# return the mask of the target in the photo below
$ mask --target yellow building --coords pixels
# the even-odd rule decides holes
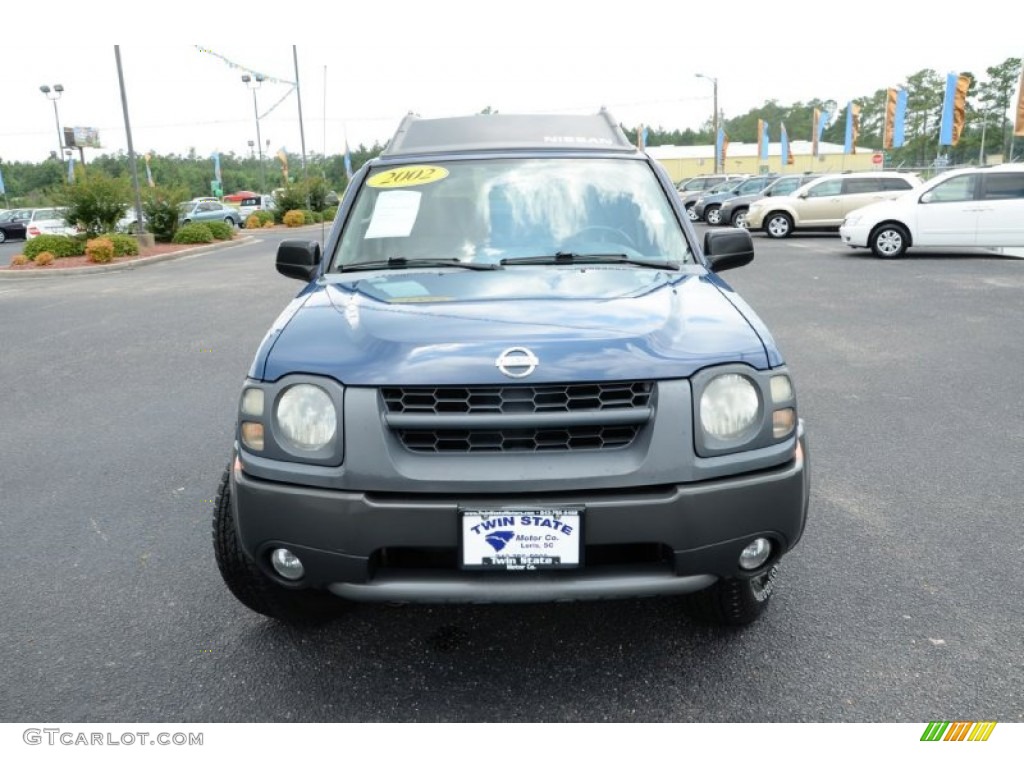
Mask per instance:
[[[788,173],[834,173],[846,171],[879,170],[883,168],[881,151],[863,147],[856,147],[856,153],[845,154],[843,145],[820,142],[816,159],[812,154],[812,144],[808,141],[790,141],[789,146],[794,163],[783,165],[780,158],[781,146],[779,142],[770,142],[767,161],[762,168],[756,143],[730,143],[727,147],[723,167],[718,171],[731,174]],[[675,183],[688,177],[714,173],[714,145],[684,146],[669,146],[647,146],[647,153],[663,165]]]

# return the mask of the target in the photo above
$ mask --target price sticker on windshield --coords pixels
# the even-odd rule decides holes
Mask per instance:
[[[398,188],[422,185],[436,182],[446,178],[449,174],[448,170],[442,167],[434,166],[417,165],[415,166],[405,166],[384,171],[376,174],[367,180],[367,185],[374,188]]]

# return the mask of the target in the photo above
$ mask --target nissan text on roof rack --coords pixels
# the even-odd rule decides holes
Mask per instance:
[[[353,602],[532,602],[680,595],[683,607],[699,619],[731,625],[749,624],[763,612],[775,588],[780,560],[801,539],[809,505],[809,457],[789,370],[767,327],[717,273],[752,261],[751,234],[733,229],[708,232],[700,244],[666,172],[628,141],[611,115],[496,115],[404,120],[384,152],[359,170],[346,192],[326,244],[289,239],[278,246],[276,269],[304,285],[267,332],[241,389],[234,446],[216,498],[212,540],[223,580],[243,605],[281,621],[331,618]]]

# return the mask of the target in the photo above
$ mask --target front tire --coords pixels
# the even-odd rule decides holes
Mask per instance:
[[[764,230],[768,236],[777,239],[787,238],[792,232],[793,226],[793,220],[788,214],[781,212],[777,212],[769,215],[766,219],[764,225]]]
[[[7,237],[6,233],[2,230],[0,230],[0,243],[2,243],[6,241]]]
[[[237,535],[231,501],[230,478],[230,466],[222,476],[215,502],[212,529],[215,558],[224,582],[237,599],[253,611],[286,623],[300,624],[326,621],[338,615],[346,605],[345,601],[323,592],[312,590],[287,589],[275,583],[261,571],[242,548]]]
[[[694,204],[689,204],[691,205],[686,206],[686,212],[688,217],[690,221],[695,222],[699,220],[696,213]]]
[[[722,222],[720,208],[719,206],[712,206],[705,209],[705,221],[710,225],[720,225]]]
[[[886,259],[894,259],[902,257],[905,253],[909,244],[909,234],[905,228],[898,224],[884,224],[877,228],[871,235],[871,248],[876,257]]]
[[[746,228],[747,213],[747,209],[741,209],[733,213],[731,217],[730,223],[732,227],[741,228],[741,229]]]
[[[749,625],[761,616],[767,608],[776,583],[779,565],[776,563],[764,573],[753,578],[727,579],[720,580],[710,587],[687,596],[684,603],[686,612],[694,618],[708,623],[736,627]]]

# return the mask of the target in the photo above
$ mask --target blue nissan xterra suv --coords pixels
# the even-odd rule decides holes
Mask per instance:
[[[242,388],[234,449],[217,496],[213,524],[214,551],[224,581],[239,600],[254,611],[288,622],[332,616],[350,601],[527,602],[674,595],[697,617],[724,624],[745,625],[760,616],[773,592],[780,559],[803,535],[809,500],[809,458],[790,374],[766,326],[717,273],[752,261],[750,233],[735,229],[707,232],[702,248],[665,170],[631,143],[604,110],[594,116],[488,115],[438,119],[406,118],[384,152],[354,175],[326,243],[284,240],[277,251],[277,271],[305,284],[265,336]]]

